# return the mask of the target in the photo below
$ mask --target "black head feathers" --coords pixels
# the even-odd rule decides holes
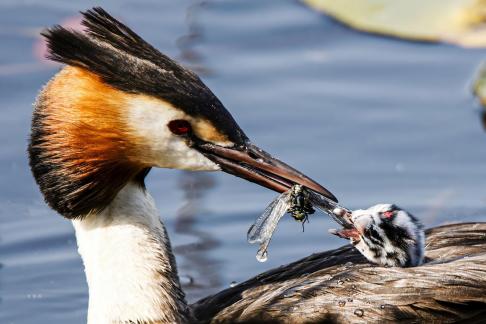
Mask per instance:
[[[150,95],[166,101],[178,108],[193,116],[209,119],[219,130],[227,135],[229,139],[238,144],[244,142],[248,139],[229,113],[217,98],[204,84],[197,75],[160,52],[123,24],[114,18],[101,8],[97,7],[82,13],[83,17],[82,23],[86,28],[85,32],[80,32],[66,29],[58,25],[46,30],[41,34],[47,39],[49,52],[48,58],[69,65],[84,68],[97,75],[106,83],[122,91]]]

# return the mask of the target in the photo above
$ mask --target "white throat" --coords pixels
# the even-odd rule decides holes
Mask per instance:
[[[88,324],[135,323],[178,323],[188,321],[189,311],[179,284],[175,262],[165,228],[161,222],[152,197],[138,183],[128,183],[118,194],[111,204],[101,213],[88,215],[81,220],[73,220],[79,251],[83,259],[89,290],[89,301]]]

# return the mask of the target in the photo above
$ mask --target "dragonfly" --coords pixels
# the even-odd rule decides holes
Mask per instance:
[[[308,221],[308,216],[315,212],[314,206],[332,217],[338,223],[345,228],[353,228],[352,223],[350,219],[351,211],[322,195],[312,190],[301,185],[294,185],[292,188],[276,197],[266,208],[261,216],[258,217],[254,223],[249,229],[247,235],[247,241],[251,244],[260,243],[256,258],[260,262],[265,262],[268,258],[268,246],[280,220],[285,214],[289,213],[294,219],[303,222]]]

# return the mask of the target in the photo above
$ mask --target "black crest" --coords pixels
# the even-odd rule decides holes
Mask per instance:
[[[218,99],[204,84],[197,75],[163,54],[148,43],[126,26],[114,18],[101,8],[97,7],[82,13],[84,18],[82,23],[87,29],[83,32],[68,30],[60,26],[56,26],[41,33],[48,41],[49,59],[70,65],[84,68],[100,76],[104,82],[125,92],[145,94],[160,98],[183,110],[190,115],[202,117],[209,120],[223,133],[231,140],[236,143],[243,143],[247,138],[229,113]]]

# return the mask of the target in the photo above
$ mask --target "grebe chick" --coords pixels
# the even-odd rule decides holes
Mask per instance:
[[[349,239],[352,244],[371,262],[381,265],[406,267],[411,266],[417,266],[422,264],[424,255],[424,232],[423,227],[417,218],[393,204],[377,204],[365,210],[354,210],[351,215],[351,219],[354,225],[354,229],[330,230],[331,233],[343,238]]]

